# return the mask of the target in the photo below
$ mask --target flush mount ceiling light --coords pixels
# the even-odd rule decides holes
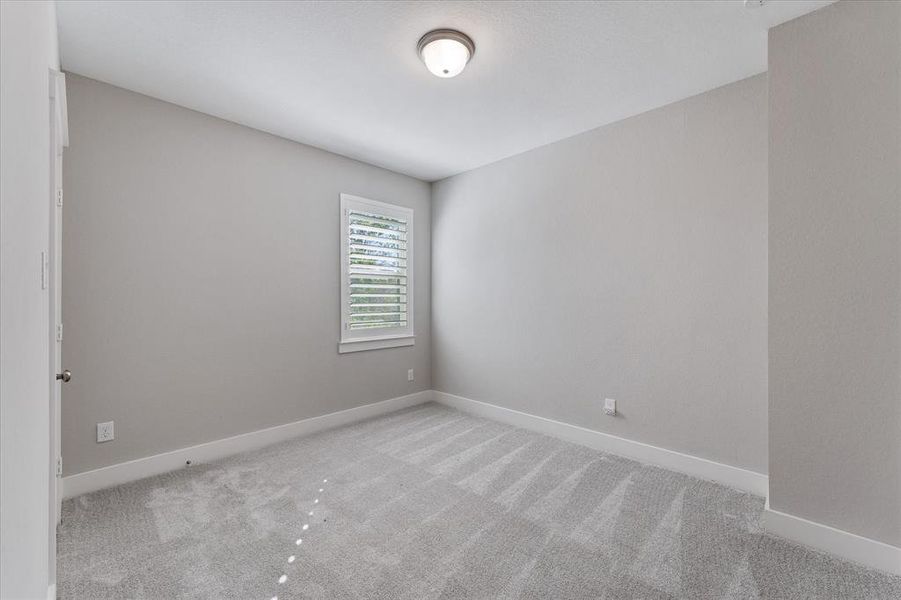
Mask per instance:
[[[458,75],[465,67],[474,54],[475,46],[471,38],[459,31],[448,29],[437,29],[427,33],[418,41],[417,50],[421,58],[430,72],[441,78],[449,78]]]

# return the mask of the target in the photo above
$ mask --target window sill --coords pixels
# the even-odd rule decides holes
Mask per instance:
[[[339,342],[338,349],[339,354],[379,349],[413,346],[415,341],[415,336],[411,335],[404,335],[402,336],[391,336],[372,338],[363,338],[344,341]]]

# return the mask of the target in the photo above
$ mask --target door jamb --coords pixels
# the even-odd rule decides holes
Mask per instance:
[[[56,585],[56,529],[61,517],[62,477],[58,469],[61,465],[60,399],[61,395],[60,383],[56,379],[61,358],[61,257],[62,205],[62,159],[63,149],[69,146],[65,73],[51,68],[49,72],[49,197],[49,244],[43,268],[46,269],[45,279],[49,293],[48,304],[48,363],[50,392],[49,397],[49,456],[48,475],[49,479],[48,498],[48,561],[50,590]]]

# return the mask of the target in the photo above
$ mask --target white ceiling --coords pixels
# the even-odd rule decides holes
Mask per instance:
[[[769,1],[761,8],[746,8],[741,0],[686,2],[494,2],[490,1],[402,2],[163,2],[59,1],[58,6],[61,58],[64,69],[288,138],[427,180],[441,179],[767,70],[767,28],[830,3],[833,0]],[[475,56],[463,74],[453,79],[437,79],[421,64],[414,48],[421,34],[438,27],[456,28],[470,35],[476,43]]]

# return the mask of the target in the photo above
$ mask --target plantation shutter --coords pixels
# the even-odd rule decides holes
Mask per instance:
[[[407,328],[408,322],[408,271],[408,249],[407,245],[408,219],[401,216],[389,216],[373,210],[349,208],[347,214],[348,304],[346,326],[351,331]]]

